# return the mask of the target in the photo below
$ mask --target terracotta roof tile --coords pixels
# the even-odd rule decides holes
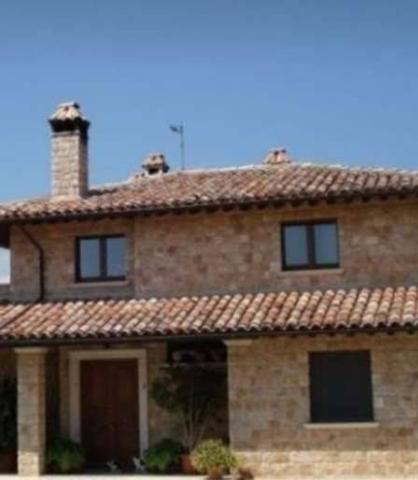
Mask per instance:
[[[315,291],[309,292],[279,292],[154,299],[60,301],[31,304],[0,304],[0,343],[39,342],[94,339],[118,339],[199,335],[213,335],[306,333],[418,329],[418,286],[405,287]]]
[[[96,215],[109,215],[134,212],[145,214],[167,212],[175,210],[207,208],[218,208],[259,204],[311,201],[383,197],[391,195],[418,195],[418,172],[410,172],[390,170],[361,169],[291,163],[284,162],[274,166],[264,165],[256,167],[199,171],[176,172],[158,176],[135,175],[129,182],[90,190],[86,197],[80,198],[57,199],[43,198],[0,205],[0,222],[58,219],[65,217],[79,217]]]

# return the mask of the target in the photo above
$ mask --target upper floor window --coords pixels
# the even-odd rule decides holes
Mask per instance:
[[[338,352],[311,352],[309,358],[310,380],[311,417],[311,422],[327,423],[338,422],[368,422],[373,421],[373,410],[370,353],[366,351],[342,351]]]
[[[80,282],[106,281],[123,280],[126,278],[126,238],[121,235],[111,235],[109,236],[96,236],[80,237],[76,239],[76,280]]]
[[[288,270],[319,269],[324,268],[339,268],[338,230],[337,221],[328,221],[289,223],[282,224],[282,253],[283,269]]]

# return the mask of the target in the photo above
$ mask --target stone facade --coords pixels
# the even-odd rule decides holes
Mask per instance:
[[[193,215],[119,219],[26,226],[45,250],[46,298],[144,297],[210,294],[214,293],[369,286],[418,284],[418,250],[415,245],[418,234],[418,204],[402,202],[327,206]],[[412,336],[359,336],[354,337],[254,339],[250,346],[229,346],[229,396],[230,436],[233,447],[257,473],[264,477],[283,478],[336,475],[418,475],[418,341]],[[313,350],[354,349],[360,348],[371,350],[373,374],[374,408],[378,425],[368,428],[347,428],[317,429],[306,426],[309,420],[308,352]],[[280,222],[313,219],[338,219],[341,265],[337,270],[284,272],[281,266]],[[127,281],[102,284],[80,284],[75,282],[75,236],[123,233],[128,238]],[[21,412],[19,432],[24,441],[18,460],[22,471],[41,471],[44,434],[39,422],[29,435],[27,428],[30,417],[38,407],[37,420],[44,418],[41,402],[36,403],[43,394],[40,358],[30,367],[24,355],[19,359]],[[11,232],[12,271],[11,293],[14,300],[35,299],[39,293],[37,252],[17,225]],[[58,403],[53,399],[47,404],[59,409],[59,422],[63,436],[69,432],[68,394],[69,388],[67,346],[59,349]],[[149,398],[149,441],[153,442],[167,435],[176,437],[178,421],[158,409]],[[147,348],[148,382],[152,383],[165,359],[165,345],[149,344]],[[42,449],[36,456],[35,445]]]
[[[364,476],[383,476],[388,478],[418,475],[418,338],[400,334],[393,336],[374,336],[258,339],[249,343],[238,341],[229,343],[229,374],[230,430],[232,446],[262,478],[323,478],[341,475]],[[353,350],[358,349],[371,351],[374,414],[377,425],[360,428],[351,427],[309,428],[310,416],[308,361],[308,351]]]
[[[245,292],[409,285],[418,285],[418,202],[394,200],[356,204],[317,204],[311,207],[231,211],[227,212],[120,218],[25,225],[26,229],[45,251],[45,299],[139,298]],[[228,439],[227,427],[232,447],[249,467],[263,478],[323,478],[340,475],[400,477],[408,475],[418,476],[418,339],[411,335],[384,336],[284,337],[228,341],[228,413],[220,409],[218,418],[212,418],[211,436]],[[46,442],[58,435],[79,437],[78,425],[71,423],[79,414],[78,395],[79,381],[76,371],[70,367],[70,352],[81,349],[101,349],[100,355],[121,356],[116,350],[140,348],[146,350],[148,387],[159,374],[166,360],[167,346],[164,342],[111,346],[98,343],[90,346],[51,346],[49,350],[22,348],[13,355],[10,349],[0,350],[0,376],[18,375],[18,466],[20,475],[39,476],[44,470]],[[376,422],[360,425],[328,425],[324,428],[310,423],[309,351],[366,350],[371,352],[374,415]],[[88,192],[88,122],[75,102],[61,104],[49,120],[52,130],[52,185],[51,206],[66,198],[70,207],[74,197],[84,197]],[[338,220],[340,265],[337,269],[288,272],[283,270],[280,228],[282,222],[310,220]],[[76,236],[123,233],[127,239],[126,278],[123,282],[76,283]],[[10,298],[15,301],[39,300],[39,252],[18,224],[12,226],[10,235],[11,265]],[[167,436],[179,439],[179,420],[156,407],[144,385],[139,384],[140,405],[148,404],[147,421],[148,439],[151,444]],[[299,178],[305,192],[312,190],[325,195],[330,185],[350,191],[357,188],[353,172],[346,184],[346,174],[338,169],[338,174],[319,173],[310,178],[302,174]],[[169,169],[162,156],[155,155],[144,162],[145,172],[150,175],[161,174]],[[288,163],[286,150],[276,150],[265,161],[270,164]],[[385,174],[380,180],[401,190],[402,178],[394,173],[389,181]],[[144,358],[137,352],[129,352],[133,358]],[[247,192],[252,191],[244,181],[242,188]],[[140,189],[141,176],[134,183]],[[9,292],[1,288],[0,298]],[[120,201],[127,206],[128,195]],[[370,193],[367,184],[363,193]]]
[[[152,297],[237,292],[360,286],[380,286],[418,283],[418,251],[415,240],[418,236],[418,203],[382,203],[361,205],[267,210],[223,214],[171,216],[129,219],[119,219],[90,222],[74,222],[28,227],[33,235],[46,250],[46,289],[48,298],[75,298],[121,296]],[[280,221],[324,219],[338,219],[340,242],[341,268],[335,270],[291,272],[284,272],[282,268],[280,238]],[[75,283],[75,236],[102,233],[125,233],[128,239],[128,274],[126,282],[87,285]],[[16,300],[35,298],[38,290],[38,263],[36,251],[16,225],[11,234],[11,295]]]
[[[133,264],[133,249],[131,243],[133,239],[132,231],[133,227],[132,222],[128,220],[107,220],[94,223],[73,222],[59,225],[54,224],[40,227],[27,227],[42,246],[45,252],[45,263],[46,293],[49,298],[89,298],[113,296],[131,297],[134,293]],[[127,278],[125,282],[81,284],[75,282],[75,237],[92,234],[125,234],[128,239]],[[14,227],[12,231],[11,262],[11,290],[12,298],[19,300],[27,300],[35,298],[39,292],[38,257],[37,251],[18,227]]]

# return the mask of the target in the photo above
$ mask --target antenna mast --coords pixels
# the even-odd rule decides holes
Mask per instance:
[[[175,133],[177,133],[180,137],[180,148],[181,166],[181,170],[185,170],[185,151],[184,130],[184,125],[185,124],[181,123],[178,125],[170,125],[170,130]]]

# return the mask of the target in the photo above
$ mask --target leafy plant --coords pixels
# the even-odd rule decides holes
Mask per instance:
[[[16,380],[13,378],[4,378],[0,380],[0,452],[9,452],[16,449],[17,441],[17,393]]]
[[[174,366],[165,369],[164,373],[154,381],[151,387],[151,395],[156,404],[167,411],[180,416],[182,427],[183,443],[189,453],[203,439],[209,420],[214,416],[221,405],[225,402],[226,388],[226,378],[223,372],[215,369],[205,368],[198,365],[189,365],[185,367]]]
[[[56,439],[47,450],[46,462],[52,469],[62,473],[68,473],[80,471],[85,461],[85,456],[83,448],[79,444],[67,439]]]
[[[164,473],[171,472],[179,468],[181,456],[184,452],[184,448],[180,443],[168,438],[166,438],[153,445],[144,452],[144,461],[147,471],[152,472],[159,472]]]
[[[193,465],[200,473],[207,474],[210,479],[217,479],[222,478],[223,474],[230,472],[238,467],[238,463],[237,459],[230,449],[219,440],[210,439],[202,442],[194,449],[191,455]]]

